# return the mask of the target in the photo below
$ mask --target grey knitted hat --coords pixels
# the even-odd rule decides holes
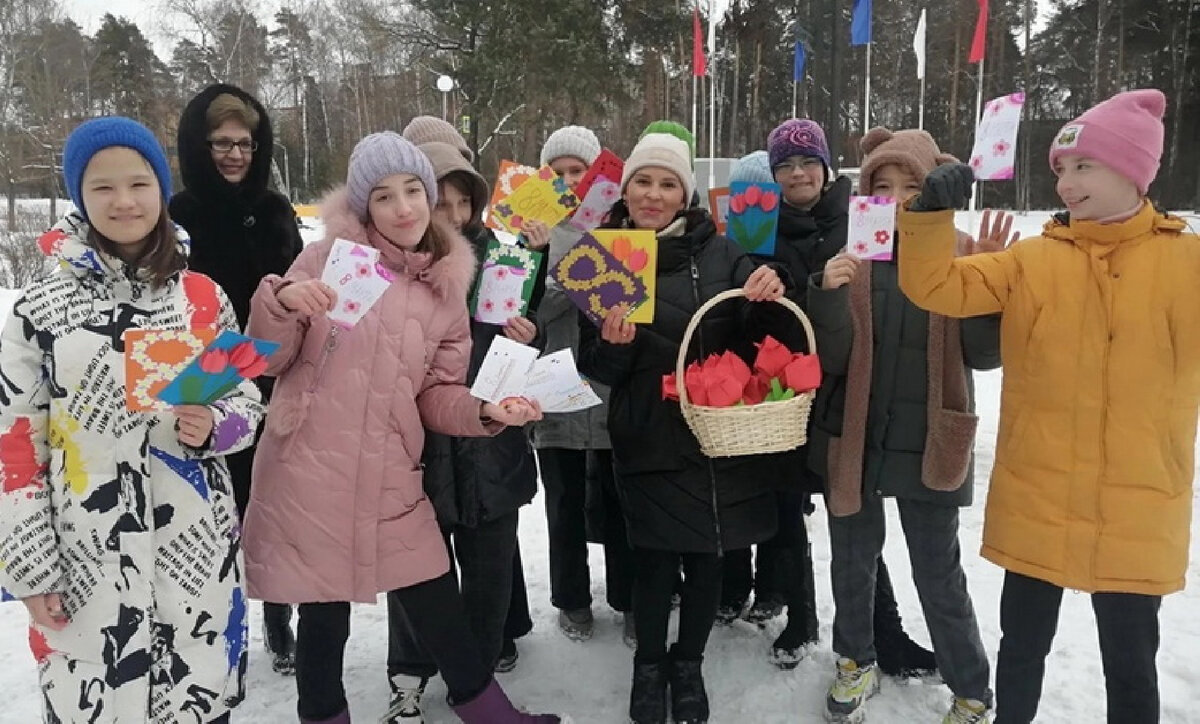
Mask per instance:
[[[768,153],[764,150],[758,150],[740,158],[733,164],[729,179],[730,183],[742,182],[755,183],[774,183],[774,178],[770,166]]]
[[[557,129],[547,139],[541,150],[540,164],[544,166],[559,158],[566,157],[578,158],[590,166],[601,153],[601,146],[594,132],[587,128],[575,125],[570,125]]]
[[[431,116],[419,116],[412,119],[402,132],[403,137],[418,146],[431,142],[437,142],[446,143],[456,148],[468,162],[474,162],[474,154],[463,137],[454,126],[444,120]]]
[[[433,168],[427,156],[408,140],[393,132],[386,131],[365,136],[354,148],[349,159],[346,187],[349,206],[361,219],[366,220],[370,192],[381,180],[396,174],[412,174],[422,180],[431,211],[437,202],[437,184]]]

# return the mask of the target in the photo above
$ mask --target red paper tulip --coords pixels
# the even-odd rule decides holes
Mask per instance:
[[[772,212],[776,207],[778,203],[778,194],[772,191],[763,192],[760,202],[761,209],[765,212]]]
[[[258,355],[253,343],[249,341],[238,344],[229,351],[229,360],[234,366],[240,370],[255,362]]]
[[[689,399],[692,404],[707,406],[708,402],[707,390],[703,382],[703,376],[700,364],[693,362],[685,371],[685,383]]]
[[[745,211],[747,204],[744,194],[730,196],[729,207],[731,212],[737,214],[741,214]]]
[[[669,400],[679,401],[679,397],[676,378],[674,374],[670,374],[662,376],[662,390],[661,394],[664,401]]]
[[[749,206],[754,206],[758,205],[762,191],[758,186],[750,186],[744,191],[746,204]]]
[[[648,253],[643,249],[635,249],[629,254],[628,258],[624,260],[624,263],[630,271],[637,273],[643,271],[646,267],[649,261]]]
[[[202,371],[208,374],[218,374],[225,371],[229,362],[229,356],[227,352],[221,349],[213,348],[203,353],[199,359],[199,365]]]
[[[249,365],[239,368],[239,374],[244,378],[250,380],[254,379],[260,376],[266,371],[268,364],[267,358],[259,354]]]
[[[784,370],[782,378],[786,386],[798,394],[816,389],[821,385],[821,368],[817,355],[806,355],[796,354]]]
[[[761,343],[757,343],[758,350],[755,360],[754,369],[765,374],[768,379],[781,376],[784,369],[792,360],[793,352],[773,337],[768,335]]]
[[[764,400],[770,389],[769,378],[760,372],[753,376],[747,384],[743,393],[742,401],[747,405],[752,405],[760,403]]]

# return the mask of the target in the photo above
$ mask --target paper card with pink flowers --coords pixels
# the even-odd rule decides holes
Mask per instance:
[[[536,174],[538,169],[520,164],[510,160],[501,160],[496,182],[493,186],[493,192],[488,206],[489,212],[485,221],[486,226],[493,229],[500,229],[504,228],[490,211],[505,198],[518,188],[522,183]]]
[[[255,379],[267,369],[267,358],[279,348],[279,343],[252,338],[230,330],[225,330],[198,355],[164,388],[157,395],[158,399],[170,405],[194,404],[209,405],[221,399],[243,380]]]
[[[326,314],[335,323],[346,328],[352,328],[362,319],[387,290],[395,278],[394,274],[379,262],[379,251],[371,247],[340,238],[335,240],[323,270],[321,280],[331,287],[337,295],[335,307]]]
[[[888,261],[893,258],[895,241],[896,209],[896,201],[889,197],[851,196],[848,226],[847,251],[861,259],[876,261]]]
[[[580,231],[587,232],[595,229],[602,224],[616,202],[620,197],[620,190],[619,181],[613,181],[606,178],[602,178],[590,186],[588,192],[568,221],[568,225]]]
[[[592,231],[591,235],[645,285],[646,301],[634,308],[626,318],[629,322],[637,324],[649,324],[654,321],[657,271],[657,239],[654,230],[610,229]]]
[[[1014,178],[1016,147],[1025,94],[1019,92],[991,100],[984,106],[970,159],[970,164],[978,180],[1009,180]]]
[[[138,412],[162,411],[170,408],[168,404],[158,399],[158,394],[178,376],[216,337],[216,330],[211,328],[198,328],[190,330],[130,329],[123,334],[125,379],[125,402],[128,410]]]
[[[533,220],[540,221],[551,227],[557,225],[576,209],[580,200],[569,188],[565,180],[559,177],[548,164],[537,170],[536,175],[525,180],[514,191],[492,207],[490,216],[504,229],[514,234],[520,234],[526,221]]]
[[[736,182],[730,184],[729,205],[727,220],[727,235],[749,253],[766,256],[774,256],[781,195],[781,187],[774,183]]]
[[[477,321],[488,324],[505,325],[511,318],[526,315],[543,257],[541,252],[491,239],[487,246],[470,305],[472,317]]]
[[[587,172],[581,179],[574,190],[577,196],[582,199],[586,199],[594,184],[602,180],[607,180],[619,186],[623,173],[624,161],[609,149],[603,149],[598,157],[592,162]]]

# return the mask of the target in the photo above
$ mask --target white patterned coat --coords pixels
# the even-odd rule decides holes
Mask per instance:
[[[141,722],[202,724],[222,716],[243,697],[246,639],[246,609],[238,561],[239,527],[223,455],[248,446],[264,412],[255,385],[245,381],[214,405],[215,429],[205,449],[186,448],[178,439],[172,413],[129,412],[125,405],[124,331],[131,329],[187,329],[200,325],[236,329],[234,313],[223,292],[208,277],[185,271],[155,289],[141,273],[131,276],[125,264],[87,245],[87,222],[71,214],[40,239],[41,249],[58,262],[57,268],[24,289],[0,334],[0,580],[8,599],[60,592],[69,622],[63,631],[32,627],[29,641],[39,668],[46,722]]]

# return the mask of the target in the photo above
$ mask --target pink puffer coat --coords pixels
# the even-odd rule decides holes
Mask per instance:
[[[471,347],[466,296],[477,264],[468,241],[451,232],[452,252],[431,265],[429,255],[382,248],[381,261],[396,273],[397,280],[353,329],[337,328],[322,314],[306,320],[280,306],[275,294],[283,285],[320,276],[335,238],[370,244],[366,228],[347,207],[344,191],[333,191],[321,205],[327,239],[304,250],[285,277],[267,276],[253,297],[249,334],[282,343],[267,372],[279,377],[255,461],[251,499],[244,524],[244,549],[249,596],[278,603],[346,601],[374,602],[378,593],[423,582],[448,571],[448,559],[433,508],[423,491],[420,463],[426,428],[452,436],[494,435],[500,427],[480,422],[480,402],[463,386]]]

